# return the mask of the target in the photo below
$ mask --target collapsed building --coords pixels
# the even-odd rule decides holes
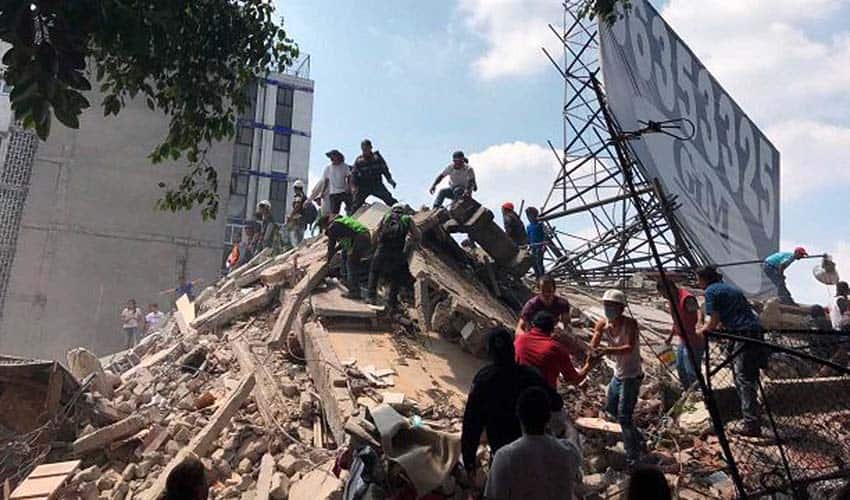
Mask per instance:
[[[474,375],[484,363],[484,337],[491,326],[515,327],[518,305],[531,294],[521,277],[528,268],[526,251],[516,247],[492,221],[492,214],[472,201],[447,210],[422,210],[412,215],[424,238],[408,256],[410,274],[400,311],[390,314],[343,296],[338,259],[326,262],[327,238],[318,236],[279,256],[262,253],[201,293],[193,303],[183,296],[161,331],[146,338],[137,348],[99,360],[83,348],[68,352],[67,369],[57,363],[11,358],[0,359],[1,440],[0,472],[13,498],[156,499],[162,494],[168,473],[187,456],[198,456],[208,471],[212,498],[357,498],[352,491],[392,492],[402,498],[461,498],[470,486],[458,467],[463,407]],[[646,377],[635,418],[679,498],[732,498],[736,492],[709,413],[699,394],[680,391],[671,367],[661,360],[672,321],[650,278],[638,275],[629,282],[629,313],[639,321]],[[580,432],[584,458],[583,498],[617,498],[625,485],[625,457],[618,424],[597,418],[612,369],[603,363],[580,386],[561,386],[566,408]],[[782,378],[773,373],[765,379],[766,391],[789,402],[798,391],[846,391],[849,377],[824,377],[817,373]],[[572,302],[572,331],[581,341],[589,342],[592,326],[603,314],[600,289],[572,287],[560,291]],[[829,409],[786,404],[786,416],[847,431],[846,422]],[[735,420],[739,404],[730,378],[713,388],[724,419]],[[803,323],[797,309],[767,304],[764,319],[798,327]],[[794,452],[814,456],[827,465],[847,455],[842,448],[813,450],[802,446]],[[373,231],[388,208],[376,203],[355,216]],[[758,466],[779,462],[780,447],[761,443]],[[451,235],[460,230],[475,238],[481,248],[462,248]],[[489,459],[483,446],[478,457],[486,465]],[[833,415],[828,421],[811,415]]]

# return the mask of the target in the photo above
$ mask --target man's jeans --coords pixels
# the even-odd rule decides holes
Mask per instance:
[[[304,235],[306,228],[302,226],[298,226],[289,229],[289,241],[291,246],[295,247],[301,244],[304,238]]]
[[[535,277],[539,279],[541,277],[545,274],[544,259],[545,248],[545,244],[537,244],[531,247],[531,251],[533,258],[533,269]]]
[[[368,300],[377,300],[377,289],[381,278],[384,277],[389,281],[389,288],[387,298],[387,306],[391,308],[395,307],[399,302],[398,294],[406,272],[406,262],[402,251],[395,252],[389,251],[379,247],[374,254],[371,262],[368,281]]]
[[[616,417],[622,428],[622,437],[628,461],[633,462],[639,459],[644,438],[633,422],[633,413],[636,405],[643,376],[638,377],[621,379],[613,376],[607,390],[607,398],[606,411]]]
[[[445,200],[447,199],[452,200],[456,200],[463,196],[464,191],[465,193],[465,188],[460,186],[453,186],[455,187],[446,188],[439,190],[436,198],[432,207],[437,208],[442,207]]]
[[[772,283],[776,286],[780,304],[786,304],[793,305],[794,303],[792,296],[786,285],[786,280],[783,271],[765,263],[763,265],[764,273]]]
[[[352,198],[350,192],[340,192],[342,193],[331,194],[329,195],[330,205],[329,209],[331,214],[339,214],[343,203],[345,203],[346,210],[345,214],[350,216],[352,213]]]
[[[741,406],[744,428],[757,428],[761,426],[760,407],[758,401],[758,389],[760,377],[760,368],[763,363],[763,355],[759,347],[748,343],[735,342],[733,346],[734,352],[738,352],[732,365],[736,390],[741,401]],[[743,344],[747,345],[738,353]]]
[[[138,327],[129,327],[123,329],[125,333],[126,337],[126,349],[132,349],[137,344],[138,340]]]
[[[703,362],[705,349],[701,348],[692,350],[697,364],[695,368],[690,359],[686,345],[680,341],[677,350],[676,369],[683,389],[687,389],[697,380],[697,373],[701,372],[701,363]]]
[[[374,196],[380,199],[385,204],[391,208],[397,201],[382,182],[379,182],[375,185],[367,185],[359,186],[354,196],[353,204],[351,209],[351,213],[356,212],[359,208],[365,204],[366,200],[369,196]]]

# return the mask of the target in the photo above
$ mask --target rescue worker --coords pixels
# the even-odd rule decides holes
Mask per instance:
[[[527,333],[531,330],[533,318],[539,311],[547,311],[555,318],[556,324],[552,337],[564,345],[572,355],[581,358],[586,354],[587,346],[581,341],[571,334],[571,320],[570,313],[571,307],[569,301],[556,293],[556,284],[554,278],[548,274],[537,280],[538,294],[527,301],[521,311],[515,330],[517,336]]]
[[[798,247],[792,252],[777,252],[769,256],[764,260],[763,267],[765,274],[777,288],[778,297],[781,304],[795,305],[795,304],[786,284],[785,271],[793,262],[808,256],[806,250],[802,247]]]
[[[591,344],[592,357],[605,356],[612,358],[615,364],[613,376],[608,386],[605,412],[609,418],[613,418],[621,425],[623,442],[627,458],[627,463],[631,468],[638,463],[644,443],[644,438],[634,423],[633,415],[644,376],[638,338],[639,332],[637,320],[625,315],[626,297],[622,290],[610,289],[603,294],[603,304],[605,317],[596,323]],[[606,345],[600,346],[604,338]]]
[[[262,200],[257,205],[257,217],[260,221],[260,230],[257,236],[258,251],[268,248],[272,249],[272,253],[276,255],[280,251],[281,245],[281,239],[279,229],[274,219],[271,209],[271,203],[267,200]]]
[[[684,328],[684,332],[680,329],[674,313],[670,310],[673,323],[671,332],[665,341],[669,345],[675,335],[678,339],[678,344],[676,356],[676,365],[677,373],[683,388],[688,389],[696,380],[706,348],[705,339],[696,332],[697,325],[699,321],[699,304],[695,296],[685,289],[668,280],[667,282],[657,281],[656,288],[658,293],[669,300],[675,306]],[[692,353],[696,366],[691,362],[690,353]]]
[[[388,206],[393,206],[397,201],[383,183],[383,177],[395,189],[396,183],[393,179],[386,163],[379,151],[374,151],[370,139],[364,139],[361,143],[361,155],[357,157],[351,172],[351,181],[354,192],[354,199],[351,213],[356,212],[365,202],[370,195],[379,198]]]
[[[369,230],[353,217],[337,215],[339,216],[323,216],[319,220],[319,226],[324,232],[328,239],[327,258],[329,264],[340,248],[342,250],[343,264],[348,292],[344,295],[348,298],[361,299],[361,286],[365,280],[365,276],[368,271],[368,260],[371,249],[371,238]]]
[[[345,203],[345,211],[346,215],[352,215],[352,201],[350,189],[351,167],[345,163],[344,155],[338,149],[333,149],[325,154],[330,159],[331,163],[326,166],[322,176],[320,192],[313,198],[316,200],[323,200],[327,197],[329,204],[328,206],[322,205],[323,212],[336,214],[341,213],[340,211],[343,203]]]
[[[515,211],[514,204],[511,202],[505,202],[502,206],[503,226],[506,233],[517,246],[524,246],[528,245],[528,235],[519,215]]]
[[[705,266],[697,271],[699,287],[705,289],[705,312],[708,322],[696,331],[704,338],[711,332],[722,329],[727,333],[756,340],[764,340],[763,329],[755,312],[742,291],[736,287],[722,282],[722,276],[714,266]],[[767,367],[767,356],[762,346],[743,340],[737,340],[730,343],[728,351],[735,356],[732,365],[736,390],[740,399],[743,418],[735,430],[739,435],[757,437],[761,437],[761,413],[757,397],[757,393],[760,382],[760,369]]]
[[[544,256],[547,240],[544,224],[538,220],[539,212],[536,207],[528,207],[526,210],[526,216],[529,222],[527,229],[527,233],[529,244],[534,260],[533,269],[535,277],[539,279],[545,274],[544,260]]]
[[[305,221],[304,213],[305,203],[308,203],[307,198],[304,192],[304,183],[299,179],[293,183],[293,196],[292,209],[287,220],[287,226],[290,245],[294,247],[299,245],[303,241],[304,235],[307,225]]]
[[[406,244],[409,238],[412,243],[418,242],[421,238],[421,234],[410,215],[404,213],[405,206],[401,203],[397,203],[393,206],[391,211],[385,215],[375,232],[372,239],[372,245],[375,249],[370,266],[367,301],[371,304],[377,304],[377,289],[381,277],[388,278],[390,285],[387,298],[387,305],[388,309],[394,309],[399,303],[398,294],[403,280],[408,273],[407,267]]]
[[[455,201],[463,197],[469,197],[477,188],[474,170],[468,165],[469,161],[462,151],[455,151],[452,156],[452,164],[448,165],[436,178],[429,191],[432,196],[436,191],[436,187],[445,177],[449,177],[450,185],[446,188],[440,190],[433,204],[433,208],[438,208],[442,206],[446,198]]]

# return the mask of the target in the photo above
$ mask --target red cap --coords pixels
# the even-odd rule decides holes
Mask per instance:
[[[804,247],[796,247],[794,251],[794,255],[799,258],[800,257],[804,257],[808,256],[808,254]]]
[[[513,211],[514,209],[514,204],[511,202],[506,202],[502,204],[502,208],[505,209]]]

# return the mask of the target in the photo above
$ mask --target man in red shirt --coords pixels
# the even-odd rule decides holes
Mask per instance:
[[[580,370],[576,371],[572,363],[569,350],[563,345],[552,337],[555,325],[555,317],[547,311],[540,311],[533,317],[531,330],[526,334],[517,336],[514,342],[517,362],[521,365],[530,366],[539,370],[546,381],[553,389],[557,389],[557,380],[559,374],[563,375],[566,382],[573,384],[579,384],[585,378],[591,367],[589,358]]]
[[[538,294],[527,301],[522,309],[515,333],[517,337],[530,331],[532,327],[532,322],[535,315],[541,311],[546,311],[552,315],[556,326],[554,331],[553,338],[560,342],[575,356],[580,360],[586,355],[587,347],[584,342],[572,335],[570,326],[571,322],[570,313],[571,306],[568,300],[556,294],[556,283],[550,275],[544,275],[538,281]],[[557,326],[559,321],[563,324],[562,328]]]
[[[685,289],[668,280],[667,282],[658,281],[656,287],[659,294],[672,302],[675,306],[684,328],[684,332],[680,329],[672,308],[670,313],[674,324],[671,332],[665,342],[669,344],[674,336],[678,336],[678,343],[676,365],[679,378],[684,389],[688,389],[697,379],[697,374],[704,356],[706,346],[704,337],[698,333],[696,327],[700,321],[699,314],[699,305],[695,296]],[[692,353],[697,365],[691,363],[690,354]]]

